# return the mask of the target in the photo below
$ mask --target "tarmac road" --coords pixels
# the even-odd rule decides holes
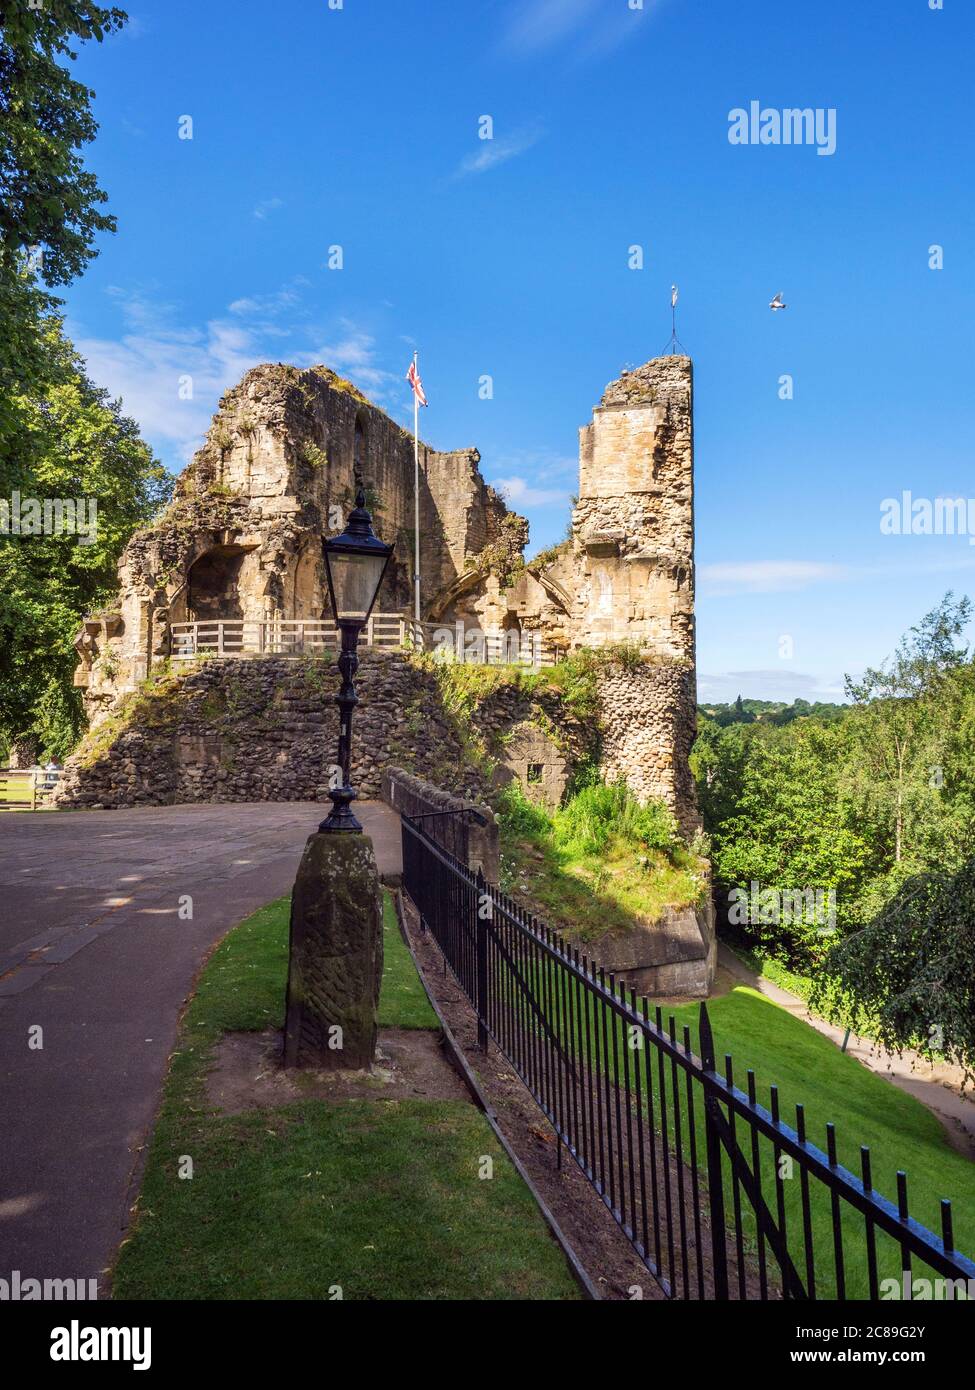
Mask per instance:
[[[141,1152],[156,1113],[179,1016],[204,958],[226,931],[259,907],[290,890],[305,842],[325,812],[321,805],[301,803],[166,806],[118,811],[7,814],[0,818],[0,1277],[101,1280],[124,1233],[140,1169]],[[374,843],[381,872],[400,872],[398,816],[377,802],[355,807]],[[40,1025],[43,1047],[29,1045]],[[192,919],[186,917],[186,897],[192,898]]]

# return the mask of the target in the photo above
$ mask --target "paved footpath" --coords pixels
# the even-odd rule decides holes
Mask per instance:
[[[0,817],[0,1277],[101,1279],[121,1239],[136,1186],[143,1144],[154,1119],[181,1009],[204,958],[227,930],[262,905],[290,890],[307,836],[314,831],[326,808],[306,803],[177,806],[109,812],[10,814]],[[364,803],[356,808],[375,846],[381,872],[400,872],[398,818],[381,803]],[[192,920],[180,918],[180,901],[192,897]],[[28,1045],[37,1024],[43,1029],[43,1048]]]

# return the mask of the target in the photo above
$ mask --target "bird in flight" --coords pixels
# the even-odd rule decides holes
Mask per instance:
[[[781,291],[775,295],[769,306],[771,310],[776,311],[784,309],[788,307],[786,303],[783,301]]]

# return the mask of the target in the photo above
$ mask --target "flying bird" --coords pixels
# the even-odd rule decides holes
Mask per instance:
[[[784,309],[788,307],[786,303],[783,301],[781,292],[778,292],[774,297],[769,306],[771,310],[776,311]]]

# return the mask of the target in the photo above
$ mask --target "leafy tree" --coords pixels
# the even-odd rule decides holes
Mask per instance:
[[[782,730],[763,724],[703,728],[693,758],[704,822],[712,838],[714,874],[719,905],[725,905],[733,889],[747,890],[753,882],[782,894],[834,892],[837,924],[841,929],[858,923],[857,900],[863,884],[883,864],[839,795],[838,772],[848,754],[843,722],[825,724],[805,719]],[[791,913],[777,921],[750,921],[746,937],[797,966],[812,965],[827,945],[823,919],[803,915],[798,921]]]
[[[85,169],[79,152],[98,130],[90,108],[91,91],[72,77],[62,60],[75,58],[74,41],[99,40],[122,27],[127,17],[121,9],[107,9],[83,0],[46,0],[41,8],[31,8],[22,0],[0,0],[0,452],[16,449],[17,422],[11,411],[10,392],[43,378],[44,347],[37,337],[37,324],[57,303],[45,290],[71,282],[96,253],[93,242],[99,232],[115,230],[115,219],[100,209],[106,198],[94,175]]]
[[[847,684],[854,701],[839,718],[832,708],[821,718],[806,713],[783,724],[760,715],[757,725],[724,727],[703,719],[692,759],[705,825],[712,838],[719,906],[730,888],[747,888],[752,881],[774,888],[834,887],[837,897],[837,924],[846,935],[879,918],[923,872],[959,872],[975,845],[975,665],[961,638],[972,607],[950,594],[903,639],[889,663]],[[749,937],[791,963],[813,966],[831,944],[828,938],[810,936],[801,924],[758,924]],[[746,710],[760,702],[742,701]]]
[[[38,330],[46,358],[46,381],[12,398],[21,431],[22,448],[17,460],[17,480],[22,497],[95,500],[98,526],[91,544],[84,535],[0,535],[0,733],[10,743],[31,733],[54,752],[66,752],[80,727],[81,708],[71,680],[76,658],[73,643],[81,617],[109,597],[114,588],[118,555],[134,529],[148,521],[171,492],[171,478],[139,437],[136,424],[121,414],[120,403],[92,383],[57,319],[48,316]]]
[[[949,591],[938,606],[905,636],[891,659],[878,668],[868,668],[859,681],[847,676],[845,689],[858,708],[852,724],[859,756],[851,763],[851,788],[868,818],[876,825],[878,834],[890,834],[893,863],[900,864],[910,847],[908,833],[912,820],[938,788],[936,770],[941,765],[944,727],[938,716],[937,698],[947,674],[964,664],[969,652],[958,640],[971,617],[972,603],[966,596],[957,601]]]
[[[930,872],[913,877],[869,925],[833,946],[813,984],[810,1006],[874,1037],[890,1050],[914,1048],[926,1054],[943,1056],[963,1067],[970,1078],[975,1079],[975,861],[972,857],[955,873]]]
[[[74,659],[72,641],[81,615],[111,591],[118,554],[135,525],[148,519],[167,491],[167,477],[118,405],[92,383],[62,331],[53,290],[77,277],[94,255],[97,234],[115,229],[115,219],[102,209],[107,198],[80,153],[98,130],[91,109],[92,92],[70,74],[78,41],[99,41],[125,24],[125,12],[80,0],[46,0],[37,8],[18,0],[0,0],[0,497],[94,499],[99,509],[95,543],[83,546],[80,536],[0,536],[0,737],[10,741],[34,734],[60,753],[69,746],[80,719],[80,705],[70,682]]]
[[[115,219],[97,209],[107,200],[94,175],[85,169],[78,151],[94,138],[98,128],[90,109],[91,90],[74,79],[58,59],[75,59],[73,39],[101,41],[105,34],[121,29],[127,17],[120,9],[106,9],[82,0],[48,0],[35,10],[20,0],[0,0],[0,245],[5,269],[13,268],[25,247],[43,247],[42,279],[50,287],[67,283],[79,275],[95,252],[92,243],[97,232],[115,229]]]

